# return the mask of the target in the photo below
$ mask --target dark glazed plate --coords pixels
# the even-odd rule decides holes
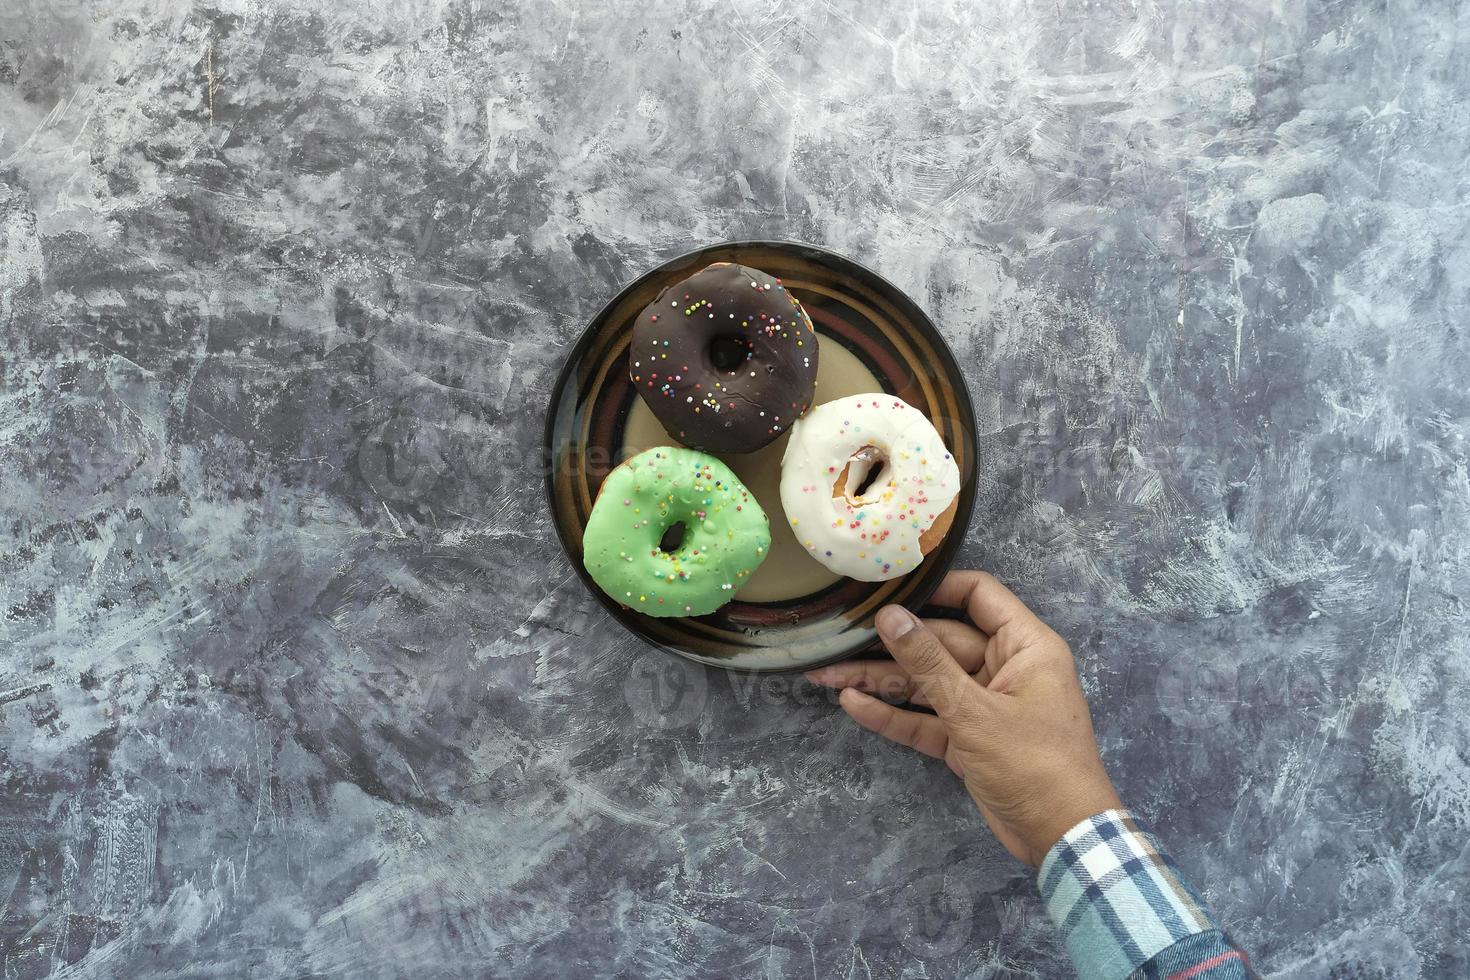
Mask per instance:
[[[964,380],[945,341],[923,311],[891,283],[853,261],[813,246],[779,242],[734,242],[709,246],[668,261],[626,286],[590,323],[570,354],[553,390],[546,420],[547,488],[555,528],[572,564],[590,591],[632,632],[663,650],[709,665],[760,672],[806,669],[856,654],[874,642],[873,616],[882,605],[899,602],[915,610],[928,599],[948,570],[964,539],[974,502],[975,447],[973,410]],[[828,349],[842,348],[830,360],[862,365],[884,392],[898,396],[923,411],[935,425],[958,463],[962,484],[954,524],[942,544],[911,575],[875,584],[842,578],[801,593],[747,601],[740,596],[717,612],[703,617],[655,618],[622,606],[600,590],[583,569],[582,535],[585,523],[605,474],[635,451],[624,448],[632,417],[646,412],[628,376],[627,352],[633,319],[664,288],[715,261],[739,262],[780,278],[806,309],[817,327],[825,363]],[[817,402],[842,394],[819,380]],[[756,493],[768,512],[779,511],[766,494]],[[774,452],[762,466],[779,466],[779,452]],[[743,457],[723,455],[732,466]]]

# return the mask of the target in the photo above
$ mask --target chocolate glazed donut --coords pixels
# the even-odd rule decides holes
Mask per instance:
[[[715,263],[663,291],[635,320],[629,354],[629,372],[635,387],[666,430],[688,446],[708,452],[745,453],[755,451],[775,440],[812,405],[818,362],[817,342],[811,319],[779,280],[752,268],[730,263]]]

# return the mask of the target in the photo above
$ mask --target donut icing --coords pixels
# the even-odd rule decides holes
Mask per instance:
[[[810,555],[833,572],[863,581],[882,581],[913,571],[924,559],[920,539],[950,506],[960,490],[959,468],[935,428],[921,412],[895,396],[876,393],[849,396],[817,406],[794,425],[782,462],[780,497],[793,533]],[[855,498],[863,473],[872,468],[876,456],[884,462],[871,485]],[[836,487],[846,470],[846,483]]]
[[[711,456],[689,449],[665,446],[646,450],[613,469],[603,481],[583,534],[583,563],[593,580],[611,598],[646,615],[658,617],[706,615],[725,605],[770,551],[769,519],[752,494],[725,464]],[[682,523],[682,537],[669,529]]]
[[[818,361],[817,341],[810,317],[778,278],[739,264],[717,263],[666,289],[636,317],[629,351],[629,374],[634,386],[667,431],[688,446],[711,452],[754,452],[778,438],[813,402]]]

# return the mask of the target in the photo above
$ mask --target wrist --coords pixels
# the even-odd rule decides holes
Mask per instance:
[[[1049,851],[1073,828],[1094,816],[1106,811],[1123,809],[1123,804],[1111,783],[1105,777],[1074,787],[1074,792],[1046,803],[1042,816],[1026,836],[1031,866],[1038,867]]]

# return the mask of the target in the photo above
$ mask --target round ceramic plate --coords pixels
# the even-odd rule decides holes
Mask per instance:
[[[590,591],[632,632],[666,651],[710,665],[755,672],[806,669],[847,657],[870,646],[876,637],[872,618],[882,605],[898,602],[916,610],[930,596],[948,570],[964,538],[974,503],[975,440],[973,410],[963,378],[943,337],[916,304],[884,278],[846,258],[812,246],[777,242],[736,242],[709,246],[667,262],[628,285],[594,318],[572,350],[553,391],[546,421],[547,485],[554,525],[572,564]],[[779,500],[779,468],[787,437],[756,453],[719,455],[750,488],[771,518],[772,554],[724,608],[703,617],[651,617],[618,604],[596,586],[583,568],[582,533],[601,483],[611,469],[630,456],[654,445],[680,445],[661,429],[629,380],[627,350],[635,316],[663,289],[713,262],[737,262],[779,277],[812,317],[820,340],[816,403],[868,390],[895,395],[924,412],[935,425],[958,464],[962,485],[954,522],[944,541],[909,575],[882,582],[860,582],[832,575],[807,555],[791,534]]]

